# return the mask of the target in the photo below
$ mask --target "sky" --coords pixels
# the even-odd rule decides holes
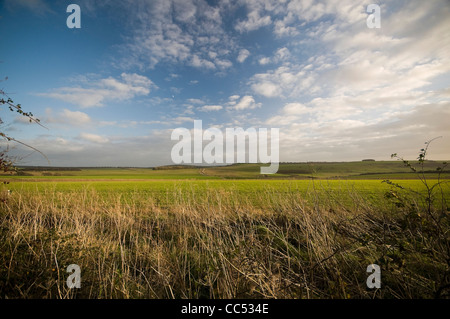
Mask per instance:
[[[147,167],[172,164],[171,150],[177,142],[170,139],[172,131],[179,127],[193,129],[194,120],[203,120],[203,128],[279,128],[280,162],[388,160],[393,152],[409,159],[415,159],[426,141],[442,135],[429,148],[429,159],[450,160],[450,2],[446,0],[415,1],[293,0],[151,0],[79,0],[61,1],[39,0],[2,0],[0,4],[0,80],[0,88],[25,110],[33,113],[46,128],[31,123],[4,107],[0,109],[1,131],[41,151],[49,160],[38,153],[10,141],[10,153],[19,158],[19,165]],[[73,3],[80,6],[81,28],[68,28],[66,21],[68,17],[67,6]],[[380,6],[380,28],[369,28],[367,6],[373,3]]]

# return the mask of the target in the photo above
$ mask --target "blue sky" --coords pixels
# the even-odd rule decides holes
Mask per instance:
[[[90,1],[5,0],[0,3],[0,40],[2,44],[0,55],[0,78],[9,77],[0,86],[14,101],[35,114],[48,129],[27,123],[5,109],[1,111],[3,131],[41,150],[54,166],[149,166],[171,164],[170,152],[175,142],[170,139],[172,130],[178,127],[193,128],[193,120],[202,119],[204,127],[280,128],[280,161],[345,161],[369,158],[387,161],[394,152],[414,159],[426,140],[439,136],[430,152],[430,158],[449,159],[450,155],[450,8],[448,1],[381,1],[381,29],[367,28],[367,7],[372,1],[247,0],[227,1],[182,0],[124,1]],[[15,145],[9,145],[23,157],[21,164],[34,165],[49,164],[40,155]],[[81,29],[68,29],[66,8],[73,2],[81,7]]]

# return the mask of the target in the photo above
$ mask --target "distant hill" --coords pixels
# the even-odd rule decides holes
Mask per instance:
[[[281,163],[277,174],[266,175],[260,174],[260,168],[269,164],[251,163],[236,164],[223,166],[167,165],[163,166],[144,168],[120,167],[59,167],[25,166],[18,168],[18,172],[12,174],[22,178],[32,177],[41,178],[57,177],[61,180],[65,177],[77,178],[122,179],[239,179],[309,179],[313,178],[324,179],[405,179],[417,178],[417,174],[411,172],[409,168],[404,166],[401,161],[385,161],[363,160],[351,162],[321,162]],[[442,166],[442,161],[426,161],[424,165],[424,173],[430,178],[438,178],[437,168]],[[450,178],[448,169],[441,174],[441,178]],[[11,176],[11,173],[7,173],[3,176]],[[417,167],[418,163],[410,162]]]

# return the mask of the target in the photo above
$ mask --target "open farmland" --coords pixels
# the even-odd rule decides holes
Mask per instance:
[[[155,169],[131,168],[52,169],[46,168],[22,169],[19,174],[3,176],[10,183],[3,186],[13,192],[2,204],[0,219],[1,251],[0,290],[2,297],[43,298],[368,298],[423,298],[444,297],[448,292],[448,242],[450,190],[445,171],[441,176],[443,182],[434,190],[430,207],[425,185],[414,175],[409,174],[399,162],[375,163],[338,163],[281,164],[279,174],[269,177],[259,175],[259,166],[249,164],[224,167],[167,167]],[[383,275],[383,289],[372,291],[366,287],[366,266],[373,263],[380,265]],[[82,289],[68,289],[65,283],[65,270],[69,264],[78,264],[82,270]],[[431,163],[425,175],[430,186],[438,183],[435,163]],[[390,184],[382,181],[393,176]],[[248,178],[232,178],[238,175]]]
[[[17,317],[24,308],[37,317],[37,303],[44,305],[43,315],[80,311],[74,301],[102,299],[98,308],[103,317],[106,311],[124,310],[128,316],[141,304],[147,313],[174,318],[189,316],[220,317],[258,314],[267,318],[288,318],[310,304],[313,314],[324,317],[323,309],[336,316],[338,303],[333,301],[327,306],[318,305],[317,299],[411,299],[415,302],[394,304],[403,317],[423,306],[415,300],[450,299],[450,0],[419,1],[285,0],[155,0],[98,1],[0,0],[0,35],[4,48],[0,54],[0,281],[0,305],[8,305]],[[380,313],[373,300],[369,301],[369,312]],[[349,302],[343,302],[345,314],[350,314]],[[436,303],[426,309],[438,312]],[[32,305],[22,299],[37,299]]]
[[[74,180],[115,179],[120,180],[138,179],[142,180],[149,179],[309,179],[313,178],[328,179],[384,179],[388,178],[401,179],[417,179],[417,174],[413,173],[399,161],[361,161],[357,162],[322,162],[300,163],[281,163],[277,173],[272,175],[260,175],[260,168],[264,164],[236,164],[224,166],[205,167],[183,166],[166,166],[151,168],[71,168],[25,167],[19,168],[19,174],[9,174],[4,176],[16,180],[58,180],[67,179]],[[436,168],[443,164],[439,161],[429,161],[424,164],[424,170],[429,178],[438,178]],[[442,178],[450,178],[450,172],[442,172]]]

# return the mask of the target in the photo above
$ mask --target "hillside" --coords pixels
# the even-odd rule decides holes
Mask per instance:
[[[131,179],[238,179],[309,179],[313,178],[324,179],[406,179],[417,178],[417,174],[413,173],[399,161],[360,161],[356,162],[319,162],[297,163],[281,163],[277,174],[269,175],[260,175],[260,167],[266,164],[236,164],[225,166],[166,166],[150,168],[126,168],[64,167],[19,167],[17,173],[2,174],[13,179],[68,179]],[[437,168],[443,165],[441,161],[427,161],[424,166],[424,172],[428,178],[438,178]],[[449,170],[447,169],[441,173],[441,178],[450,178]],[[412,163],[419,169],[418,163]]]

